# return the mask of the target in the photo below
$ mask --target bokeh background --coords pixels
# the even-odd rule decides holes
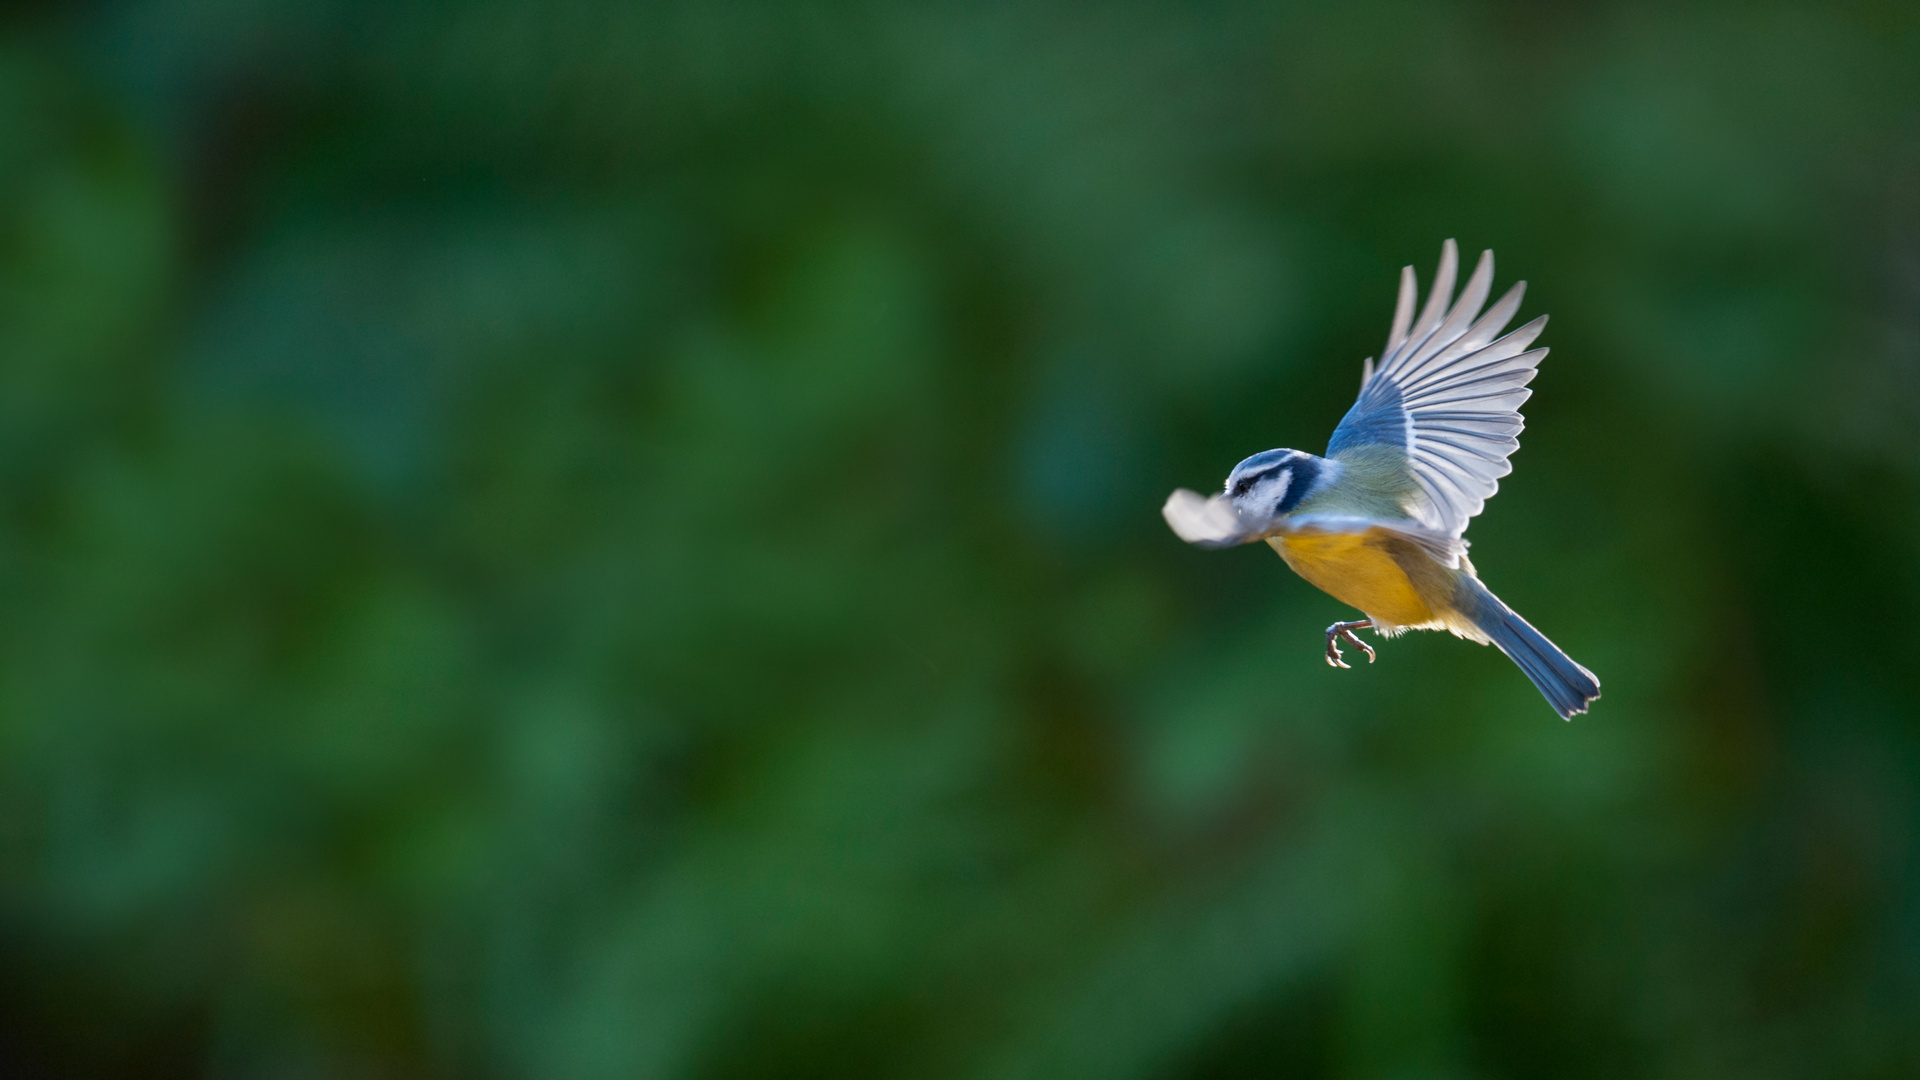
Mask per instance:
[[[557,1078],[1912,1077],[1920,1073],[1920,11],[1911,4],[1133,3],[108,0],[11,6],[0,18],[0,1062],[10,1077]],[[1321,627],[1349,614],[1259,548],[1207,554],[1176,543],[1157,513],[1173,486],[1209,487],[1252,450],[1321,447],[1386,332],[1400,265],[1430,269],[1446,236],[1532,283],[1523,316],[1554,314],[1517,470],[1470,534],[1487,582],[1605,680],[1595,712],[1564,724],[1498,653],[1431,633],[1386,643],[1378,664],[1337,673],[1320,661]]]

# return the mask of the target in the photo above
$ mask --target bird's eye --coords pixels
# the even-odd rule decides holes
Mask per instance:
[[[1243,478],[1234,485],[1232,492],[1232,496],[1238,497],[1246,494],[1250,489],[1252,485],[1252,478]]]

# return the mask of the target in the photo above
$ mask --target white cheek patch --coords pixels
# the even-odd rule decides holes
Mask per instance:
[[[1276,507],[1284,502],[1293,477],[1293,469],[1289,468],[1280,471],[1275,479],[1268,484],[1272,489],[1270,497],[1271,505]]]

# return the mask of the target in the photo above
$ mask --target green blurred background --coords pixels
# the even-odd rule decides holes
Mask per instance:
[[[1024,1078],[1911,1077],[1920,1074],[1920,11],[1913,5],[722,3],[105,1],[11,6],[0,18],[0,1070],[28,1077]],[[1387,330],[1398,267],[1430,268],[1446,236],[1532,283],[1523,315],[1554,314],[1517,470],[1470,534],[1486,581],[1606,682],[1594,714],[1564,724],[1499,654],[1433,633],[1387,643],[1378,665],[1328,669],[1319,630],[1349,613],[1259,548],[1205,554],[1177,543],[1157,514],[1173,486],[1209,487],[1253,450],[1321,447]]]

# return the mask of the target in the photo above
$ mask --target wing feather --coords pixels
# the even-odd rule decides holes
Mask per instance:
[[[1413,461],[1413,471],[1418,481],[1419,486],[1431,505],[1445,507],[1464,501],[1470,498],[1462,488],[1454,472],[1427,456],[1420,456]]]
[[[1512,319],[1524,297],[1526,282],[1518,282],[1460,337],[1434,358],[1435,365],[1443,365],[1468,354],[1478,352],[1498,335]]]
[[[1378,364],[1367,364],[1360,397],[1335,432],[1328,451],[1332,458],[1359,447],[1386,445],[1405,452],[1410,485],[1404,507],[1411,519],[1438,533],[1458,538],[1512,468],[1510,459],[1525,423],[1518,410],[1532,393],[1527,387],[1548,349],[1530,347],[1545,328],[1543,315],[1501,336],[1525,297],[1525,282],[1517,283],[1483,312],[1492,287],[1495,266],[1491,250],[1483,253],[1457,298],[1452,294],[1459,267],[1457,245],[1446,240],[1432,287],[1416,318],[1417,278],[1411,267],[1404,268],[1386,352]]]
[[[1451,238],[1443,243],[1443,249],[1434,284],[1428,299],[1410,333],[1409,340],[1417,349],[1442,322],[1454,287],[1458,264],[1457,246]]]
[[[1411,266],[1403,267],[1396,308],[1386,348],[1382,355],[1391,356],[1404,344],[1408,336],[1412,317],[1417,298],[1417,284],[1415,272]],[[1370,377],[1372,367],[1370,358],[1367,371]]]
[[[1401,364],[1410,373],[1410,377],[1417,379],[1421,369],[1465,334],[1490,291],[1493,268],[1492,252],[1483,253],[1474,273],[1469,279],[1458,300],[1448,312],[1444,320]]]
[[[1505,455],[1518,448],[1518,440],[1510,438],[1501,440],[1487,439],[1462,439],[1450,437],[1434,437],[1430,440],[1435,446],[1434,456],[1443,458],[1478,474],[1483,471],[1479,466],[1481,462],[1492,464],[1497,455],[1499,465],[1510,469],[1510,463],[1505,460]]]
[[[1517,447],[1516,431],[1506,426],[1492,423],[1484,424],[1448,424],[1433,422],[1429,416],[1421,426],[1423,431],[1436,433],[1436,441],[1448,441],[1441,436],[1456,436],[1498,443],[1512,443],[1507,448],[1509,453]]]

